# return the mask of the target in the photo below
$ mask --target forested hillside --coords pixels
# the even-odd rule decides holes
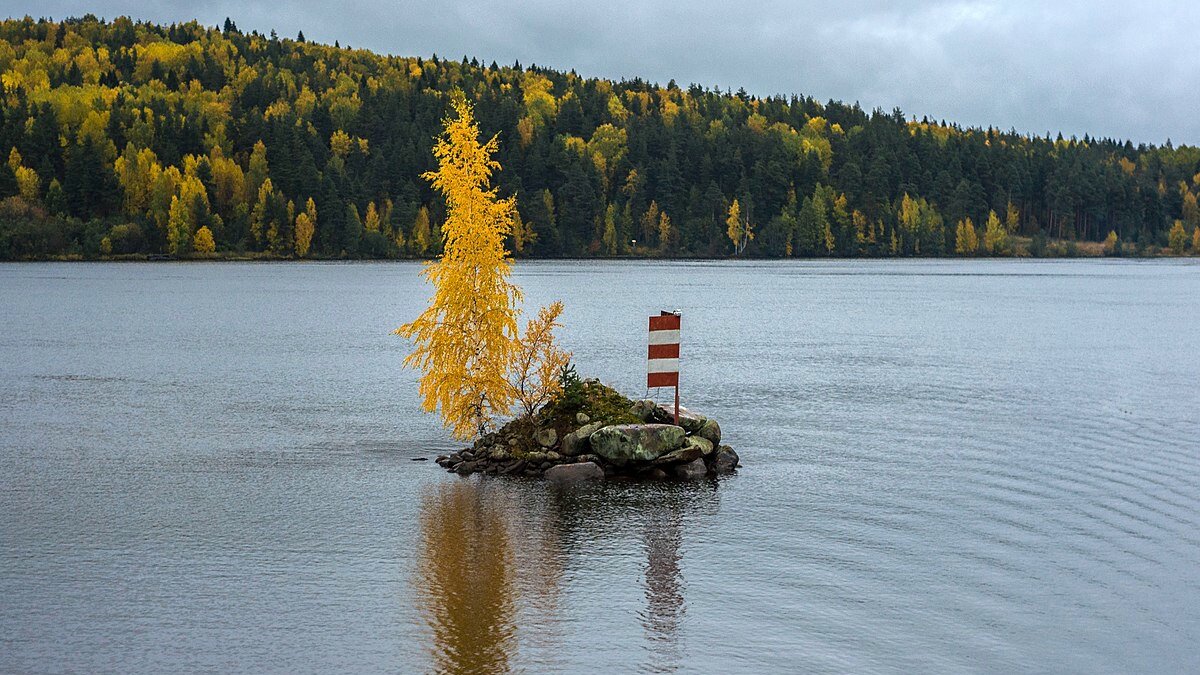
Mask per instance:
[[[616,82],[531,66],[386,56],[360,50],[241,32],[228,19],[222,29],[190,24],[162,26],[121,18],[108,22],[89,17],[58,22],[26,19],[0,22],[0,72],[3,84],[0,135],[0,258],[142,254],[243,254],[288,257],[402,257],[435,255],[444,206],[420,175],[435,166],[431,150],[453,90],[463,90],[486,134],[499,133],[500,191],[518,197],[520,221],[508,247],[518,256],[732,256],[738,238],[746,256],[876,256],[1064,253],[1078,242],[1105,242],[1108,252],[1151,253],[1167,246],[1180,253],[1200,245],[1200,150],[1190,147],[1155,147],[1114,140],[1045,138],[987,129],[972,129],[803,97],[766,97],[634,80]],[[752,239],[736,234],[749,225]]]

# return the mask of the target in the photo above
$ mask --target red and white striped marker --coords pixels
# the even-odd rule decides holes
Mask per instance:
[[[661,387],[675,387],[675,421],[678,422],[679,400],[679,367],[681,314],[663,311],[659,316],[650,316],[649,321],[649,339],[647,369],[647,384],[648,388]]]

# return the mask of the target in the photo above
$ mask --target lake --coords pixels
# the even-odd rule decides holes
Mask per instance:
[[[407,344],[389,331],[417,314],[428,299],[415,264],[5,264],[0,272],[0,672],[322,671],[359,672],[1196,672],[1200,667],[1200,269],[1196,261],[931,261],[521,262],[514,270],[530,308],[561,298],[566,305],[561,336],[581,375],[599,378],[636,398],[644,396],[646,317],[663,309],[683,310],[683,404],[717,419],[745,466],[727,479],[673,484],[609,483],[561,493],[540,482],[449,475],[424,458],[458,447],[418,405],[415,374],[401,367]]]

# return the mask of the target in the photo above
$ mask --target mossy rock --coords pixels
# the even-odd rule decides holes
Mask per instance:
[[[604,425],[635,424],[642,421],[632,412],[633,401],[615,390],[595,380],[588,380],[559,393],[538,412],[537,419],[537,427],[555,429],[560,439],[579,427],[578,415],[583,412],[592,424],[599,423]]]
[[[685,432],[681,427],[663,424],[624,424],[604,427],[592,434],[589,440],[592,451],[615,466],[622,466],[632,463],[652,461],[682,446],[685,438]]]

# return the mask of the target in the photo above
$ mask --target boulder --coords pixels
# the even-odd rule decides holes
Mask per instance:
[[[551,428],[539,430],[535,435],[535,441],[541,446],[545,448],[550,448],[554,446],[557,441],[557,433],[555,429]]]
[[[685,442],[685,446],[667,453],[652,461],[650,465],[657,466],[666,466],[691,462],[702,457],[703,453],[702,449],[699,445],[695,445]]]
[[[658,423],[675,424],[674,405],[661,405],[652,400],[647,399],[635,402],[631,410],[633,414],[648,423]],[[687,433],[691,434],[699,432],[709,420],[703,415],[691,411],[681,406],[679,410],[678,425],[684,428]]]
[[[699,432],[709,420],[704,416],[690,411],[680,406],[679,413],[678,425],[684,428],[687,433],[691,434],[695,434]],[[664,410],[669,417],[673,420],[673,410],[665,409]]]
[[[560,485],[565,485],[598,480],[603,480],[604,472],[597,464],[590,462],[582,462],[584,463],[565,464],[554,466],[545,471],[545,478],[553,483]]]
[[[712,460],[712,467],[714,472],[718,474],[725,474],[733,472],[739,464],[740,459],[736,452],[728,445],[722,445],[717,450]]]
[[[694,447],[699,449],[701,456],[706,457],[711,456],[714,450],[713,444],[703,437],[697,436],[687,436],[684,441],[684,447]]]
[[[572,456],[580,454],[587,451],[588,447],[587,441],[594,432],[604,427],[603,423],[597,422],[583,426],[576,430],[565,435],[561,443],[560,453],[566,456]]]
[[[666,424],[632,424],[606,426],[594,432],[588,440],[593,452],[614,465],[621,466],[634,462],[649,462],[681,447],[684,441],[685,433],[682,427]]]
[[[695,436],[708,440],[714,448],[720,446],[721,436],[721,430],[719,425],[715,419],[707,419],[700,429],[695,432]]]
[[[636,401],[630,410],[633,414],[647,423],[669,423],[673,421],[672,415],[667,414],[665,410],[652,400],[647,399]]]
[[[502,467],[500,473],[506,475],[522,471],[526,468],[526,462],[522,460],[517,460]]]
[[[576,420],[579,425],[587,425],[590,421],[590,416],[583,412],[579,412],[576,416]]]
[[[702,459],[697,459],[689,463],[678,465],[672,468],[672,474],[676,477],[681,479],[690,480],[705,477],[708,471],[707,467]]]

